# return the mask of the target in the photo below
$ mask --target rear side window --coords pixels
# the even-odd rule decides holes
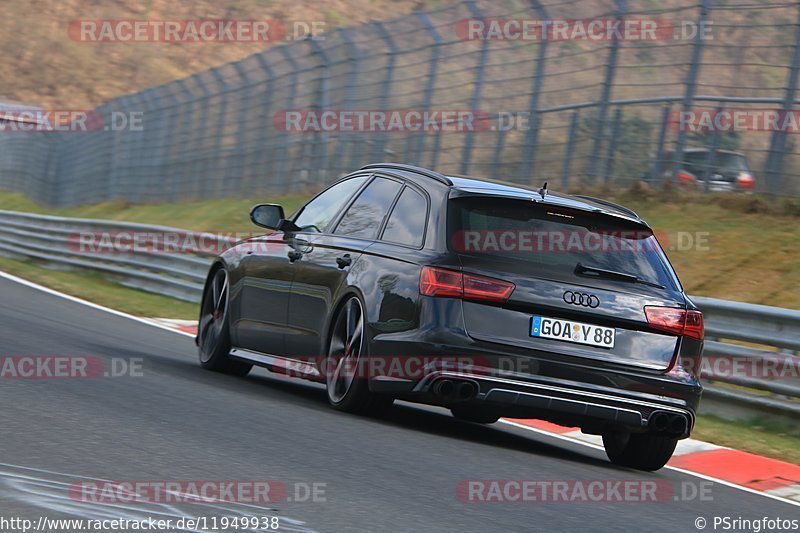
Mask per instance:
[[[360,176],[343,181],[332,186],[305,205],[294,221],[304,232],[323,232],[342,207],[365,181],[368,176]]]
[[[458,253],[485,257],[498,265],[507,262],[528,265],[533,274],[546,275],[560,279],[585,280],[599,269],[635,277],[644,282],[675,289],[674,276],[658,243],[651,230],[634,222],[630,222],[608,215],[591,213],[534,203],[528,200],[484,198],[464,198],[451,200],[448,209],[449,247]],[[605,274],[603,281],[623,283]]]
[[[360,194],[346,212],[335,231],[336,234],[368,239],[375,239],[383,221],[389,210],[402,185],[397,181],[376,177]]]
[[[401,194],[389,218],[381,240],[420,248],[423,242],[427,215],[427,202],[423,195],[410,187],[406,187]]]

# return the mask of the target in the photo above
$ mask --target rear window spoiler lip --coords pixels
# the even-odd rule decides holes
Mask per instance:
[[[532,192],[530,196],[520,194],[511,192],[499,191],[487,188],[452,188],[449,193],[448,199],[454,199],[468,197],[479,197],[513,199],[523,201],[530,201],[536,204],[541,204],[570,209],[590,213],[601,214],[636,224],[648,230],[652,229],[649,224],[640,218],[631,216],[594,206],[590,208],[582,207],[581,202],[575,202],[555,196],[548,196],[543,199],[539,196]]]

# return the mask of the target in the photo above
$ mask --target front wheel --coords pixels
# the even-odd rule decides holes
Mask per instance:
[[[244,376],[251,370],[253,365],[231,359],[229,355],[231,348],[228,307],[229,303],[228,275],[224,268],[219,268],[214,274],[206,289],[202,300],[200,318],[198,328],[198,347],[200,363],[203,368],[233,375]]]
[[[645,471],[654,471],[663,467],[670,459],[675,449],[678,439],[670,436],[652,433],[610,432],[603,434],[603,442],[606,453],[612,463],[618,465]]]
[[[324,362],[324,369],[328,399],[331,406],[338,410],[362,414],[377,414],[389,408],[393,402],[393,398],[372,393],[369,389],[368,378],[365,374],[362,356],[366,358],[366,344],[364,338],[364,316],[363,307],[359,298],[351,295],[344,303],[334,319],[327,357]]]

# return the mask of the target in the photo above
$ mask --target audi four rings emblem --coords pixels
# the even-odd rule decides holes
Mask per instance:
[[[565,302],[570,304],[593,308],[598,308],[600,301],[597,296],[580,292],[566,291],[563,296]]]

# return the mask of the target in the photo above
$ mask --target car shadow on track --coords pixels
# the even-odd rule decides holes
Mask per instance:
[[[619,469],[587,449],[567,444],[555,444],[546,441],[547,437],[533,433],[521,434],[521,430],[499,423],[484,425],[461,421],[451,416],[449,412],[436,407],[418,406],[405,402],[396,402],[390,410],[381,416],[360,416],[336,411],[329,407],[324,385],[272,373],[265,369],[256,368],[246,377],[233,377],[201,369],[195,362],[170,359],[159,361],[174,370],[179,370],[186,377],[200,381],[205,385],[210,385],[246,395],[252,400],[255,394],[257,401],[268,403],[274,401],[300,407],[318,410],[327,416],[339,417],[344,424],[349,417],[376,424],[384,424],[417,432],[513,450],[537,456],[544,456],[619,471]]]
[[[448,411],[428,406],[417,406],[404,402],[396,402],[390,410],[380,416],[361,416],[339,412],[330,408],[323,385],[283,377],[265,371],[252,374],[245,378],[232,378],[222,375],[227,386],[234,386],[241,390],[242,382],[256,386],[265,401],[278,401],[326,411],[326,416],[339,417],[343,424],[349,417],[380,425],[388,425],[422,433],[522,452],[536,456],[564,459],[573,462],[619,470],[605,460],[569,447],[546,442],[543,436],[519,434],[518,430],[500,423],[485,425],[461,421],[452,417]]]

